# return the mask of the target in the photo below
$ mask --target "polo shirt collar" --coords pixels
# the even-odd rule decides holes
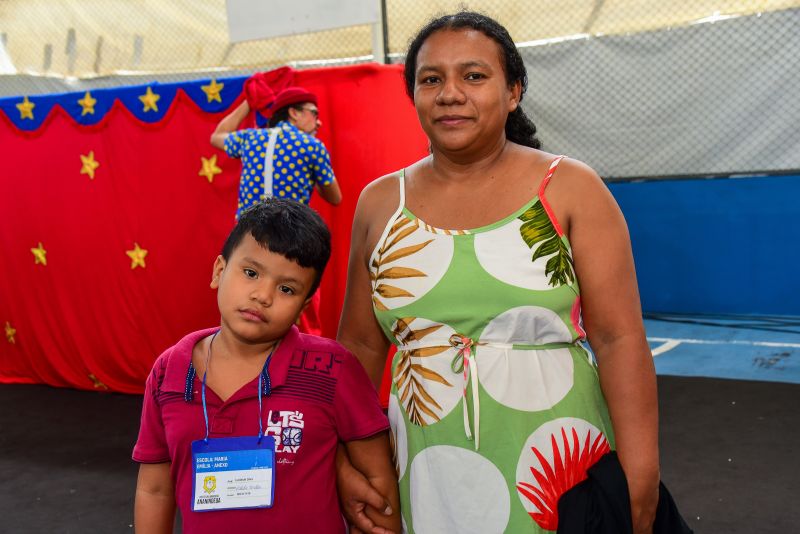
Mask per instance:
[[[206,337],[220,330],[216,327],[193,332],[181,339],[171,350],[161,387],[161,391],[178,392],[183,392],[189,375],[193,349],[196,344]],[[292,326],[281,340],[271,359],[268,371],[272,389],[285,384],[294,350],[298,343],[300,334],[296,326]],[[257,395],[258,379],[256,378],[228,400],[234,400],[243,394],[247,396]]]
[[[216,327],[198,331],[188,334],[170,349],[169,357],[167,358],[166,367],[163,380],[160,389],[163,391],[174,392],[183,392],[192,358],[193,347],[204,338],[212,334],[220,328]]]

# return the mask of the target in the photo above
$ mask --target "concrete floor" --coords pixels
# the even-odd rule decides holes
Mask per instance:
[[[699,534],[781,534],[798,531],[800,508],[794,504],[800,494],[800,457],[793,449],[800,440],[800,364],[800,334],[784,327],[777,331],[726,325],[647,320],[646,324],[658,371],[662,476],[687,522]],[[0,533],[132,533],[132,512],[137,466],[129,458],[138,430],[141,396],[78,391],[38,385],[0,385]]]

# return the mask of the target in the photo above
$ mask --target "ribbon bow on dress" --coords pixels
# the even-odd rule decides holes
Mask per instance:
[[[470,428],[467,401],[467,388],[470,381],[472,382],[473,423],[474,431],[475,451],[479,449],[480,430],[479,425],[480,410],[479,401],[479,383],[477,361],[473,352],[473,347],[481,344],[468,337],[455,333],[449,339],[449,344],[458,350],[451,363],[451,368],[454,373],[463,373],[463,412],[465,433],[468,440],[473,440],[473,433]]]

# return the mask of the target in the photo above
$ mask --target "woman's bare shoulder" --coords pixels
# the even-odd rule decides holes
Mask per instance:
[[[568,172],[569,175],[575,179],[581,180],[596,181],[600,179],[596,171],[583,161],[566,156],[559,162],[559,167]]]
[[[564,156],[559,162],[549,181],[542,192],[562,228],[568,235],[576,217],[584,217],[588,214],[598,212],[607,212],[614,209],[615,204],[607,187],[598,174],[587,164],[579,160]],[[546,173],[553,161],[557,159],[557,155],[540,152],[546,163],[541,169]]]
[[[559,163],[547,187],[547,197],[582,198],[591,197],[598,194],[607,194],[607,188],[598,174],[587,164],[579,160],[568,157],[564,157]],[[553,156],[550,160],[554,160],[558,156]]]
[[[399,170],[379,177],[367,184],[363,189],[360,195],[360,202],[365,201],[374,202],[376,198],[382,198],[394,191],[396,195],[399,194],[399,177],[403,174],[403,170]]]
[[[360,193],[356,214],[357,218],[370,220],[385,211],[392,212],[396,209],[399,203],[399,179],[404,171],[400,170],[380,177],[367,184]]]
[[[372,251],[393,214],[400,208],[400,180],[403,175],[404,171],[400,170],[395,172],[382,176],[369,183],[360,194],[353,222],[353,234],[356,241],[350,245],[363,251],[366,259],[368,253]]]

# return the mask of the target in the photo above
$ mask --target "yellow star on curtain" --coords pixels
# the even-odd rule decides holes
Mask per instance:
[[[6,321],[5,326],[5,334],[8,342],[12,344],[15,344],[15,335],[17,331],[18,330],[14,329],[8,321]]]
[[[212,79],[209,85],[205,85],[201,86],[201,88],[207,96],[207,102],[209,103],[213,101],[222,102],[221,95],[220,93],[224,86],[224,83],[219,83],[214,79]]]
[[[16,106],[20,113],[20,119],[27,119],[34,120],[33,109],[35,108],[35,104],[29,100],[27,96],[25,96],[23,102],[16,104]]]
[[[35,260],[35,264],[41,264],[47,266],[46,255],[46,251],[43,247],[42,243],[39,241],[37,248],[32,248],[29,250],[33,253]]]
[[[97,101],[91,96],[90,92],[87,91],[82,99],[79,99],[78,102],[82,108],[81,116],[88,114],[94,114],[94,107]]]
[[[101,164],[94,159],[94,152],[90,151],[88,155],[80,155],[82,166],[80,174],[86,174],[91,178],[89,179],[94,179],[95,175],[95,171],[99,166]]]
[[[222,171],[217,165],[217,155],[215,154],[210,158],[206,158],[201,156],[202,167],[198,174],[206,177],[209,183],[212,183],[215,175],[221,173]]]
[[[134,249],[125,251],[126,253],[131,259],[131,269],[138,267],[146,268],[145,262],[145,258],[149,252],[147,250],[143,249],[136,242],[134,245]]]
[[[108,386],[107,386],[97,378],[94,374],[90,373],[89,375],[88,373],[88,377],[93,383],[93,387],[96,389],[101,389],[108,390]]]
[[[161,97],[157,94],[152,91],[151,87],[147,87],[146,93],[138,97],[140,101],[144,104],[143,112],[151,111],[150,110],[158,112],[157,102]]]

